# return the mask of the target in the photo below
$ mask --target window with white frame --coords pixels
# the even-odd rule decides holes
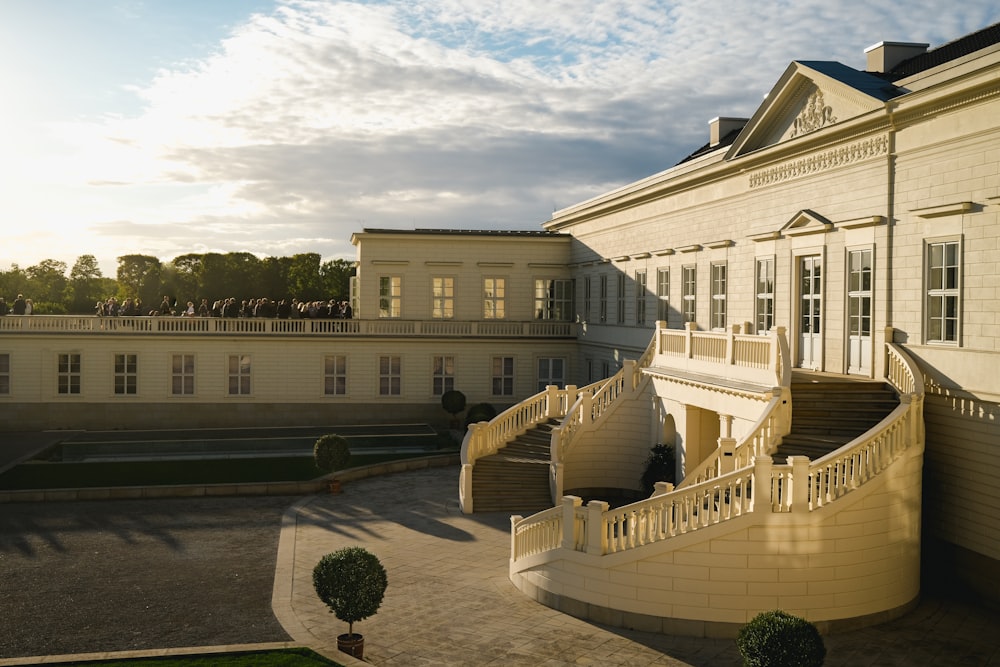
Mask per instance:
[[[379,357],[379,395],[386,396],[397,396],[401,394],[401,357],[393,355],[384,355]]]
[[[534,301],[536,319],[567,321],[571,320],[573,316],[573,281],[569,279],[536,279]]]
[[[439,396],[454,389],[455,379],[454,370],[455,362],[453,356],[434,356],[432,360],[432,395]]]
[[[682,300],[683,316],[684,322],[697,322],[696,296],[697,292],[696,266],[692,265],[682,266]]]
[[[634,287],[635,291],[635,320],[637,325],[644,325],[646,322],[646,303],[647,281],[647,274],[645,270],[637,270],[635,273]]]
[[[669,301],[670,279],[669,268],[661,268],[657,270],[657,319],[664,322],[669,321]]]
[[[561,358],[539,358],[537,361],[537,391],[541,392],[545,390],[547,386],[554,385],[562,389],[565,387],[565,359]]]
[[[585,276],[583,282],[583,321],[588,322],[590,321],[592,309],[592,280],[590,276]]]
[[[848,256],[848,336],[853,337],[860,337],[865,338],[871,336],[872,310],[872,267],[873,253],[871,249],[849,251]]]
[[[756,286],[755,309],[755,325],[756,333],[762,335],[766,334],[774,327],[774,284],[775,278],[773,257],[756,259]]]
[[[58,354],[57,371],[57,390],[59,394],[69,395],[70,394],[81,394],[81,355],[77,353]]]
[[[174,395],[193,395],[195,392],[195,356],[192,354],[173,354],[171,365],[171,393]]]
[[[616,320],[618,324],[624,324],[626,317],[626,276],[622,273],[617,274],[616,291]]]
[[[957,344],[960,339],[960,305],[961,252],[959,239],[940,241],[930,241],[926,243],[926,273],[927,277],[926,304],[926,342],[931,343],[944,343]]]
[[[9,395],[11,391],[11,358],[9,353],[0,353],[0,395]]]
[[[137,392],[137,354],[114,354],[114,395],[135,395]]]
[[[402,276],[379,276],[379,318],[399,318],[401,315],[401,290]]]
[[[608,314],[608,276],[605,274],[601,274],[599,278],[599,322],[606,323]]]
[[[454,277],[432,277],[432,317],[438,319],[451,319],[454,315]]]
[[[228,395],[250,395],[251,391],[251,355],[241,354],[243,355],[228,355]]]
[[[328,396],[342,396],[347,394],[347,359],[346,355],[324,355],[324,394]]]
[[[717,330],[725,329],[727,318],[727,264],[723,263],[713,263],[711,266],[712,305],[711,320],[711,328]]]
[[[491,376],[492,386],[491,390],[493,396],[512,396],[514,392],[514,358],[507,356],[496,356],[492,358]]]
[[[506,317],[505,310],[505,278],[501,277],[485,277],[483,280],[484,298],[484,319],[503,319]]]

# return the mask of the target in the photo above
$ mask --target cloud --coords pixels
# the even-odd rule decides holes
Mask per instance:
[[[938,0],[922,0],[879,8],[861,0],[757,3],[727,0],[596,0],[592,1],[462,0],[327,2],[289,0],[247,18],[206,58],[159,71],[147,86],[136,89],[143,112],[126,117],[110,115],[95,123],[66,125],[66,135],[76,137],[74,155],[60,163],[59,174],[100,194],[88,213],[88,229],[107,243],[118,237],[122,248],[167,257],[200,249],[249,251],[264,255],[322,252],[325,258],[350,255],[349,234],[364,227],[484,227],[535,229],[555,210],[666,168],[707,141],[707,120],[719,115],[751,115],[791,59],[837,60],[863,68],[863,48],[883,39],[924,40],[936,45],[1000,19],[1000,11],[985,0],[942,8]],[[151,203],[136,202],[138,193],[151,193]]]

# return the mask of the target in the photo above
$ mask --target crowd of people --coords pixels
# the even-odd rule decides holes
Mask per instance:
[[[0,296],[0,316],[9,314],[14,315],[32,315],[34,308],[31,298],[25,298],[22,294],[18,294],[13,303],[8,306],[4,297]]]
[[[302,319],[325,319],[338,318],[349,319],[353,317],[353,309],[347,300],[312,301],[300,301],[296,299],[275,301],[266,297],[238,301],[234,298],[220,299],[209,304],[208,299],[202,299],[199,305],[189,299],[184,307],[179,308],[177,300],[165,295],[158,307],[145,310],[139,298],[126,298],[120,304],[115,296],[95,303],[95,314],[102,317],[159,316]]]

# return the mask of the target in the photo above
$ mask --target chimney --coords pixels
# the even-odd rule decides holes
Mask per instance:
[[[890,71],[902,62],[911,58],[925,53],[930,44],[923,43],[890,42],[883,41],[869,47],[865,51],[867,59],[867,72],[886,73]]]
[[[710,147],[715,147],[721,142],[723,138],[733,131],[742,129],[747,123],[748,119],[743,118],[721,117],[717,117],[709,121],[710,133]]]

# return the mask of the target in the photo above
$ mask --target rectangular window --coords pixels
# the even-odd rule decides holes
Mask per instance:
[[[774,327],[774,258],[758,258],[756,262],[756,287],[755,310],[755,327],[757,335],[765,335]]]
[[[608,279],[607,275],[603,274],[600,276],[599,291],[599,319],[600,323],[607,323],[608,307]]]
[[[59,394],[81,394],[81,354],[58,354],[58,370],[57,385]]]
[[[872,249],[850,251],[848,255],[848,333],[851,338],[857,337],[866,338],[871,335],[872,275]]]
[[[587,376],[588,384],[596,381],[595,374],[595,361],[590,358],[586,358],[585,363],[587,372]]]
[[[436,396],[440,396],[449,391],[454,389],[454,356],[434,356],[432,366],[432,393]]]
[[[497,277],[486,277],[484,280],[484,319],[505,319],[505,278]]]
[[[711,320],[711,327],[715,330],[726,329],[727,313],[727,265],[724,263],[711,264],[712,305]]]
[[[432,317],[440,319],[451,319],[454,315],[454,277],[432,277]]]
[[[548,385],[555,385],[561,389],[565,388],[565,359],[561,358],[539,358],[537,366],[537,391],[541,392],[545,390]]]
[[[229,395],[249,395],[251,392],[251,359],[250,355],[229,355],[228,360],[228,391]]]
[[[380,276],[379,281],[379,318],[397,318],[401,316],[401,288],[402,276]]]
[[[669,269],[657,269],[657,319],[666,323],[669,321],[669,290],[670,286]]]
[[[682,302],[684,322],[696,322],[697,315],[696,304],[697,285],[696,278],[696,266],[690,265],[682,267]]]
[[[536,319],[570,321],[573,316],[573,281],[568,279],[535,279],[535,313]]]
[[[385,396],[397,396],[401,394],[401,356],[380,356],[379,361],[379,394]]]
[[[11,390],[11,385],[10,378],[11,374],[10,369],[10,353],[0,353],[0,395],[9,395]]]
[[[347,382],[346,355],[324,355],[324,394],[330,396],[342,396],[347,394]]]
[[[114,354],[114,391],[115,395],[135,395],[137,392],[137,354]]]
[[[497,356],[492,358],[492,394],[495,396],[512,396],[514,392],[514,358]]]
[[[926,333],[927,343],[958,343],[960,322],[960,247],[958,240],[952,241],[926,243],[927,280],[926,305]]]
[[[590,321],[592,309],[592,281],[590,276],[585,276],[583,284],[583,319],[586,323]]]
[[[172,395],[193,395],[195,387],[195,358],[193,354],[174,354],[172,357],[171,377],[172,383]]]
[[[637,326],[646,324],[646,302],[647,280],[647,275],[645,270],[635,271],[635,281],[634,285],[635,293],[635,317]]]
[[[616,320],[618,324],[624,324],[626,316],[626,282],[624,274],[618,274],[616,285],[616,300],[617,304],[616,309]]]
[[[601,365],[601,379],[609,378],[612,375],[610,362],[607,360],[602,360]]]

